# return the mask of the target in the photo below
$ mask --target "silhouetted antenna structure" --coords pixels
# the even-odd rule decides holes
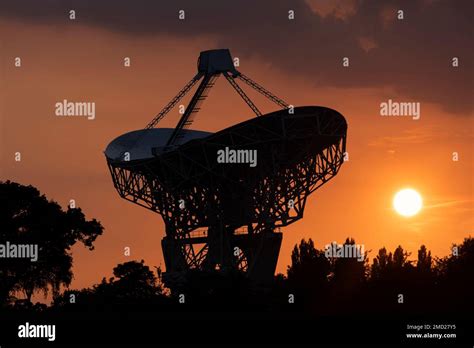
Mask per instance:
[[[150,129],[156,126],[168,113],[172,109],[189,91],[199,80],[202,77],[199,73],[191,79],[183,88],[164,108],[146,125],[145,129]],[[130,148],[126,149],[120,154],[120,158],[124,159],[123,158],[125,153],[129,151],[134,148],[136,144],[140,141],[142,137],[138,137],[130,144]]]
[[[235,69],[229,49],[202,51],[198,61],[198,73],[165,107],[145,128],[121,135],[109,144],[105,153],[114,186],[121,197],[160,214],[165,222],[166,235],[161,242],[167,271],[163,275],[166,285],[175,290],[187,282],[188,272],[193,269],[208,272],[226,273],[236,271],[244,272],[250,279],[260,284],[268,284],[273,278],[282,239],[280,229],[302,218],[307,196],[335,176],[343,163],[346,143],[347,124],[343,116],[333,109],[317,106],[290,107],[287,103]],[[251,119],[214,133],[188,129],[216,80],[222,74],[257,117]],[[199,80],[200,83],[175,128],[153,128],[191,89]],[[242,81],[281,107],[278,111],[262,114],[236,81]]]
[[[237,92],[242,98],[249,106],[254,112],[257,116],[261,116],[262,114],[251,100],[240,87],[230,75],[225,72],[223,74],[228,81]]]
[[[187,107],[185,111],[174,130],[166,145],[167,146],[174,145],[175,141],[182,138],[183,134],[182,130],[188,128],[192,123],[195,116],[199,111],[202,103],[207,97],[209,90],[214,86],[214,82],[220,74],[205,74],[202,81]]]
[[[159,114],[158,114],[149,122],[145,128],[145,129],[149,129],[155,127],[158,122],[165,117],[170,110],[184,97],[187,93],[199,80],[201,76],[200,74],[197,74],[193,79],[189,81],[179,93],[161,110]]]
[[[263,95],[268,98],[275,103],[283,108],[289,108],[289,106],[286,102],[274,95],[263,87],[248,77],[241,73],[237,76],[239,78],[247,84]]]
[[[192,88],[198,81],[202,79],[201,83],[192,98],[185,111],[167,142],[166,147],[175,146],[175,142],[182,138],[182,130],[188,128],[192,123],[195,116],[200,110],[199,106],[205,100],[217,77],[223,74],[227,80],[257,116],[261,116],[261,113],[255,105],[236,82],[235,79],[239,78],[248,85],[275,103],[283,108],[289,108],[288,104],[245,75],[236,70],[228,50],[216,50],[212,52],[212,63],[208,64],[211,56],[210,51],[203,52],[198,61],[198,73],[163,109],[144,129],[149,129],[155,127],[167,114]],[[228,72],[231,72],[230,76]]]

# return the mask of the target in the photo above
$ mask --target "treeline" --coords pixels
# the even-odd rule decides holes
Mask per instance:
[[[256,288],[241,274],[230,274],[226,276],[199,273],[191,274],[189,284],[182,292],[172,294],[163,286],[161,269],[157,268],[153,270],[142,261],[131,261],[115,266],[112,277],[104,280],[90,288],[75,290],[68,290],[56,295],[50,309],[44,305],[33,305],[27,300],[17,300],[10,298],[9,307],[23,310],[87,312],[146,311],[157,312],[197,310],[224,311],[302,312],[310,315],[325,316],[345,315],[356,316],[367,314],[414,315],[456,315],[473,313],[474,307],[474,238],[466,238],[462,244],[452,246],[456,254],[438,259],[433,259],[429,251],[422,245],[418,251],[416,260],[409,260],[409,254],[400,246],[391,253],[382,247],[371,263],[366,258],[362,262],[354,258],[327,258],[324,250],[315,248],[313,240],[303,241],[294,248],[286,274],[277,274],[270,288]],[[347,239],[345,244],[353,244],[354,240]]]
[[[39,261],[3,259],[0,263],[0,312],[23,311],[62,313],[88,312],[105,313],[136,311],[155,313],[162,311],[176,312],[192,310],[205,311],[297,312],[320,316],[377,314],[390,315],[472,314],[474,309],[474,239],[470,237],[458,245],[452,245],[452,254],[443,258],[433,258],[425,246],[421,246],[414,260],[410,260],[410,256],[400,245],[393,252],[381,248],[370,263],[366,252],[360,257],[339,257],[326,255],[326,250],[316,248],[312,240],[303,240],[294,247],[286,274],[277,274],[269,287],[256,287],[240,272],[225,275],[195,271],[190,272],[186,287],[172,293],[163,285],[161,269],[148,267],[143,260],[121,263],[114,268],[112,277],[86,289],[68,289],[72,279],[72,257],[70,249],[77,241],[92,249],[96,238],[102,234],[104,227],[96,220],[87,220],[79,208],[69,208],[65,211],[55,202],[47,200],[35,187],[0,181],[0,242],[39,244],[41,257]],[[32,295],[37,292],[52,293],[53,302],[51,306],[31,302]],[[347,239],[343,246],[356,246],[354,239]]]
[[[316,249],[312,241],[303,241],[293,250],[291,263],[286,276],[280,275],[280,284],[275,288],[283,293],[294,292],[298,301],[294,301],[299,310],[324,315],[348,314],[356,316],[362,313],[418,314],[423,315],[472,313],[474,306],[474,239],[470,237],[464,240],[462,244],[452,246],[453,253],[448,257],[434,259],[424,245],[419,248],[416,260],[409,260],[409,254],[400,245],[391,253],[385,248],[380,249],[370,265],[367,256],[363,263],[354,258],[327,258],[324,251]],[[347,239],[345,244],[355,244],[354,240]]]

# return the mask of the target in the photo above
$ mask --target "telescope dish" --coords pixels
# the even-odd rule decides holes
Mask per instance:
[[[242,272],[258,286],[268,285],[273,279],[282,239],[281,227],[287,226],[302,218],[308,196],[335,176],[343,164],[346,145],[347,125],[345,118],[335,110],[320,106],[291,106],[248,77],[235,69],[229,50],[222,49],[201,52],[198,62],[198,72],[166,106],[142,129],[123,134],[112,141],[104,151],[114,185],[121,197],[160,214],[164,220],[166,232],[162,245],[166,268],[163,278],[166,286],[178,291],[186,284],[190,270],[223,274],[236,271]],[[188,129],[217,78],[222,75],[257,116],[215,133]],[[199,85],[175,128],[154,128],[168,113],[200,80]],[[263,114],[241,88],[237,81],[243,82],[279,106],[277,111]],[[232,160],[232,155],[237,153],[248,159],[252,156],[254,161],[249,164]],[[230,157],[224,163],[218,159],[224,152]]]
[[[108,160],[119,161],[117,162],[124,161],[124,153],[129,153],[129,161],[149,159],[154,157],[153,152],[159,153],[163,152],[167,141],[174,130],[174,128],[151,128],[132,131],[119,136],[110,143],[105,150],[105,154]],[[203,138],[213,134],[208,132],[193,130],[183,130],[183,137],[180,144],[184,144],[191,140]]]

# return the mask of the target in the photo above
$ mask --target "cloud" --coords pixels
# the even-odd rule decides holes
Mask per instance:
[[[471,198],[471,200],[467,200],[463,199],[465,200],[457,200],[447,201],[439,203],[428,205],[423,208],[427,209],[431,209],[442,208],[453,206],[465,205],[469,205],[471,207],[464,208],[469,211],[472,210],[472,203],[474,202]]]
[[[306,2],[309,6],[312,11],[322,17],[333,16],[341,19],[345,19],[355,14],[357,6],[358,0],[306,0]]]
[[[432,125],[414,125],[410,128],[401,130],[395,135],[386,135],[376,136],[367,143],[367,146],[385,148],[397,148],[404,145],[438,144],[443,143],[447,144],[453,141],[460,142],[458,141],[469,143],[474,142],[474,136],[470,127],[458,128],[454,128],[446,127],[446,124],[438,125],[430,124]]]
[[[383,136],[377,137],[372,140],[368,143],[368,146],[377,147],[398,147],[402,145],[417,145],[422,144],[429,143],[437,139],[436,133],[433,131],[433,127],[417,127],[403,130],[399,135],[392,136]],[[395,152],[393,149],[389,151]]]
[[[67,16],[70,8],[77,12],[76,23],[106,29],[122,35],[153,37],[163,35],[194,39],[201,36],[213,37],[220,47],[229,47],[240,58],[256,57],[287,73],[307,78],[316,86],[349,88],[390,86],[398,94],[415,101],[436,103],[449,112],[459,114],[472,113],[472,100],[474,75],[472,64],[474,60],[472,46],[473,32],[471,18],[474,7],[474,1],[420,0],[381,1],[369,0],[339,0],[332,4],[324,0],[253,1],[189,0],[160,2],[143,0],[62,0],[5,0],[0,3],[0,18],[57,26],[71,24]],[[349,68],[342,68],[342,57],[350,57]],[[459,57],[460,67],[452,68],[452,57]],[[178,19],[179,9],[185,10],[185,21]],[[288,20],[288,10],[294,10],[295,20]],[[403,10],[404,20],[397,20],[397,10]]]

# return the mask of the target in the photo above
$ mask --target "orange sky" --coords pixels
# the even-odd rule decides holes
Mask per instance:
[[[0,102],[1,122],[0,144],[1,166],[0,179],[34,185],[49,198],[58,201],[65,209],[70,199],[75,199],[88,218],[96,217],[106,229],[96,242],[93,253],[80,246],[74,249],[74,288],[89,286],[111,275],[112,268],[118,263],[133,259],[144,259],[148,265],[164,266],[160,242],[165,233],[161,216],[119,198],[113,187],[103,152],[108,143],[117,136],[131,130],[143,128],[194,74],[199,51],[217,47],[212,35],[196,39],[170,39],[165,36],[130,37],[104,30],[78,25],[68,26],[25,25],[14,20],[0,19],[0,29],[2,33]],[[406,96],[400,97],[391,87],[373,88],[340,88],[315,86],[311,78],[286,72],[269,61],[256,57],[240,57],[240,70],[289,103],[296,105],[321,105],[339,110],[348,120],[348,160],[334,179],[310,196],[303,219],[284,229],[284,237],[278,265],[278,272],[285,272],[294,244],[303,238],[312,238],[320,249],[332,241],[343,242],[347,236],[354,237],[357,243],[364,243],[371,260],[382,245],[392,250],[400,243],[416,257],[416,250],[422,242],[437,256],[447,255],[451,243],[457,243],[473,232],[473,115],[451,115],[438,105],[421,101],[421,119],[417,121],[406,118],[384,118],[379,115],[379,104],[385,100],[420,101]],[[221,77],[210,93],[193,125],[194,129],[216,131],[254,116],[250,110]],[[422,193],[425,206],[419,215],[409,219],[396,215],[391,206],[394,192],[409,185]],[[96,103],[96,119],[55,117],[54,104],[64,99],[75,101],[92,101]],[[256,104],[266,111],[274,110],[274,106],[249,91]],[[176,109],[159,126],[174,127],[179,117]],[[22,68],[14,68],[13,57],[22,57]],[[124,56],[131,57],[132,67],[123,68]],[[14,162],[14,154],[18,150],[22,155],[22,162]],[[131,257],[125,257],[122,250],[127,246],[131,248]],[[459,162],[452,162],[453,151],[459,152]],[[232,55],[239,56],[229,43]]]

